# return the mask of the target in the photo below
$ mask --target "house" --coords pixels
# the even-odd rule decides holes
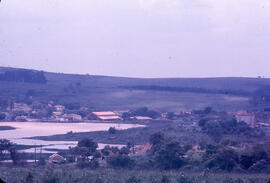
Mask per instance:
[[[151,149],[152,147],[152,145],[150,144],[143,144],[145,145],[141,145],[135,146],[135,147],[131,149],[131,153],[134,154],[140,154],[145,153]]]
[[[51,163],[60,164],[65,162],[65,158],[64,158],[58,154],[54,154],[50,156],[49,157],[49,163]]]
[[[145,116],[137,116],[130,118],[138,121],[145,121],[145,122],[153,120],[153,118]]]
[[[256,124],[255,119],[255,114],[253,113],[249,113],[245,111],[239,111],[235,113],[234,112],[235,117],[238,122],[244,122],[250,126],[250,127],[254,127],[256,126],[255,122]]]
[[[56,105],[54,106],[56,111],[64,111],[65,110],[65,106],[61,105]]]
[[[119,120],[123,119],[114,112],[110,111],[104,111],[102,112],[92,112],[92,116],[91,114],[92,119],[97,119],[106,121],[104,120]]]
[[[15,121],[22,122],[26,122],[27,120],[27,116],[16,116],[15,119]]]
[[[65,120],[70,121],[82,121],[82,116],[81,116],[77,114],[64,114],[63,117]]]
[[[55,116],[61,116],[62,114],[62,112],[60,111],[56,111],[52,113],[54,117]]]
[[[20,111],[29,112],[33,109],[31,107],[26,104],[22,103],[14,103],[13,106],[13,111]]]

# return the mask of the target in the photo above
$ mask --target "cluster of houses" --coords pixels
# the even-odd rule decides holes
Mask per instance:
[[[77,122],[90,120],[111,121],[118,121],[123,120],[122,115],[129,112],[129,110],[104,111],[88,112],[88,114],[84,116],[82,116],[76,113],[70,113],[70,111],[67,113],[65,106],[61,105],[54,105],[50,103],[48,104],[48,108],[52,111],[49,117],[36,118],[30,117],[38,113],[38,111],[34,109],[30,106],[24,103],[14,103],[11,110],[10,111],[14,112],[18,111],[23,113],[22,114],[18,113],[16,117],[13,119],[16,121],[48,121],[69,122]],[[142,116],[134,116],[129,118],[129,120],[143,121],[147,121],[154,120],[150,117]],[[84,111],[88,111],[88,109],[86,108],[82,108],[79,110]]]
[[[151,144],[146,144],[142,145],[138,145],[132,148],[130,148],[130,153],[127,155],[131,156],[134,156],[143,154],[150,150],[152,146]],[[61,164],[66,162],[67,160],[67,159],[60,155],[56,153],[48,157],[48,163],[55,164]],[[95,158],[99,161],[103,161],[107,159],[109,157],[114,155],[118,155],[120,153],[118,152],[114,152],[111,150],[106,154],[103,153],[102,150],[98,150],[98,152],[102,155],[98,158]],[[94,159],[93,156],[90,156],[86,159],[89,161],[93,160]],[[77,162],[80,158],[80,156],[79,156],[75,158],[75,162]]]
[[[72,113],[72,111],[66,109],[65,105],[55,105],[51,101],[46,108],[51,110],[50,115],[45,117],[39,117],[39,115],[34,115],[39,113],[39,109],[35,109],[31,106],[25,103],[11,102],[6,113],[5,111],[6,116],[10,116],[9,112],[10,113],[14,113],[15,117],[11,119],[6,120],[25,121],[48,121],[71,122],[76,122],[92,120],[109,121],[114,121],[127,120],[123,118],[123,114],[131,112],[128,110],[102,111],[98,111],[90,112],[87,107],[82,107],[78,110],[83,112],[87,111],[85,116],[83,116],[78,113]],[[241,121],[246,123],[253,128],[263,126],[270,127],[270,112],[261,112],[263,111],[257,112],[250,112],[241,110],[236,112],[229,112],[229,114],[234,115],[237,121],[239,122]],[[145,122],[153,120],[157,121],[158,120],[168,120],[167,115],[169,113],[159,113],[162,115],[158,118],[154,119],[150,117],[146,116],[131,116],[127,119],[130,120]],[[192,112],[188,112],[176,113],[176,111],[171,119],[178,119],[180,118],[184,120],[186,116],[190,119],[196,119],[196,115],[192,115]],[[45,110],[44,108],[40,110]]]
[[[268,112],[250,112],[242,110],[232,113],[235,117],[238,122],[244,122],[249,125],[249,126],[253,128],[260,127],[270,127],[270,113]]]

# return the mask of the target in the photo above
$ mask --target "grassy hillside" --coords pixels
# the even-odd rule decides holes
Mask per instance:
[[[83,106],[87,106],[95,110],[126,109],[135,108],[143,106],[147,106],[158,110],[175,111],[197,109],[209,106],[221,110],[227,109],[234,110],[252,107],[248,101],[251,94],[256,90],[264,86],[270,85],[270,79],[254,78],[169,78],[149,79],[114,77],[103,76],[83,75],[65,74],[45,72],[45,75],[48,81],[47,84],[26,83],[20,82],[0,81],[0,95],[14,98],[16,100],[28,100],[30,95],[32,99],[44,102],[53,101],[60,104],[71,103],[79,103]],[[8,70],[12,70],[15,68],[8,68],[0,67],[0,74]],[[157,86],[162,88],[150,89],[143,87]],[[171,88],[176,88],[176,91],[171,91]],[[188,90],[183,90],[183,88],[188,88]]]

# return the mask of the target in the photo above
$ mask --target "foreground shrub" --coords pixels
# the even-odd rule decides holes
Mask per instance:
[[[110,166],[115,167],[120,167],[125,168],[123,167],[128,167],[130,168],[134,166],[134,160],[132,159],[127,155],[123,154],[124,155],[119,155],[113,156],[108,158],[107,162]]]
[[[141,183],[141,179],[138,178],[134,176],[132,176],[125,182],[128,183]]]

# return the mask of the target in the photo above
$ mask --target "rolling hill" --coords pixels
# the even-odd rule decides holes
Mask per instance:
[[[52,101],[59,104],[78,103],[82,106],[86,106],[94,110],[130,109],[144,106],[163,111],[176,111],[198,109],[208,106],[210,106],[217,110],[230,110],[247,109],[253,107],[248,100],[255,91],[263,87],[270,85],[270,79],[266,78],[236,78],[232,77],[224,78],[154,78],[150,79],[117,77],[89,75],[81,75],[45,72],[43,73],[47,79],[47,84],[26,82],[18,82],[3,80],[0,81],[0,96],[11,98],[18,101],[24,101],[28,102],[35,101],[47,102]],[[0,67],[0,74],[9,71],[15,71],[23,69]]]

